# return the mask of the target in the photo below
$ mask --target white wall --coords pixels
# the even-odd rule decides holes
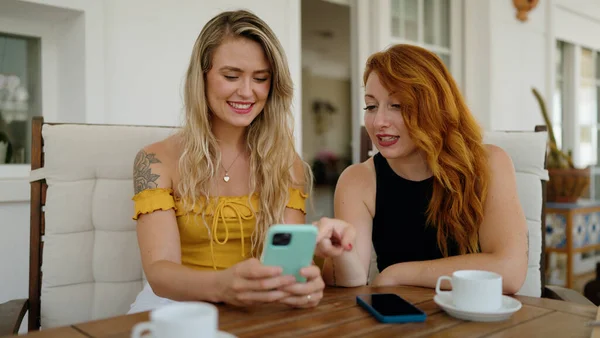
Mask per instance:
[[[546,46],[546,19],[547,1],[540,1],[537,7],[532,11],[527,22],[521,22],[515,18],[515,10],[511,2],[504,2],[492,1],[490,10],[493,15],[491,34],[492,47],[491,58],[492,71],[491,76],[491,100],[490,104],[491,128],[497,130],[533,130],[536,124],[543,123],[541,111],[530,88],[535,87],[544,95],[547,88],[546,66],[550,60]],[[547,97],[548,105],[552,101]]]
[[[516,11],[510,1],[479,0],[466,0],[465,5],[465,51],[465,95],[468,103],[474,114],[486,129],[497,130],[533,130],[535,125],[543,123],[540,110],[531,91],[533,86],[549,99],[550,91],[548,74],[553,61],[548,50],[548,42],[553,39],[552,33],[547,30],[550,23],[548,14],[549,6],[547,1],[540,1],[537,7],[529,13],[529,20],[523,23],[515,18]]]
[[[464,28],[464,44],[465,48],[464,57],[464,73],[463,94],[471,111],[481,125],[488,129],[491,124],[491,116],[489,112],[490,99],[491,95],[490,90],[491,60],[490,56],[491,52],[491,32],[489,21],[491,14],[489,1],[473,0],[465,0],[464,14],[465,20],[464,26],[472,28],[468,29]]]
[[[301,28],[302,32],[302,67],[310,69],[313,74],[334,78],[350,79],[351,75],[350,68],[351,51],[350,46],[350,7],[346,5],[327,2],[323,0],[302,0]]]
[[[12,299],[28,298],[29,250],[29,203],[25,202],[5,202],[0,204],[0,303],[8,301]]]
[[[590,1],[572,1],[556,0],[555,17],[555,30],[556,38],[561,40],[595,49],[600,49],[600,39],[598,34],[600,27],[600,2],[594,3]]]
[[[167,0],[149,2],[141,0],[120,1],[116,0],[97,1],[81,0],[4,0],[0,5],[0,31],[42,37],[43,104],[44,116],[48,121],[166,125],[176,125],[180,123],[182,81],[195,40],[205,22],[220,11],[241,8],[250,9],[266,21],[278,36],[287,54],[296,92],[299,97],[301,82],[300,45],[300,0],[275,1],[259,0],[250,3],[242,0],[233,0],[210,3],[193,0],[180,0],[175,7]],[[300,101],[294,101],[294,108],[297,126],[296,134],[301,136],[300,113]]]
[[[57,72],[58,76],[55,80],[59,91],[58,102],[57,120],[63,122],[86,122],[86,105],[87,101],[86,92],[86,68],[85,51],[85,18],[83,14],[66,18],[61,25],[56,28],[56,47],[58,62]]]
[[[51,121],[101,123],[105,123],[105,95],[104,91],[105,79],[104,59],[105,55],[104,42],[104,6],[102,1],[78,0],[6,0],[21,3],[21,7],[26,9],[24,17],[38,21],[48,16],[47,20],[41,20],[44,24],[45,30],[52,31],[55,35],[55,41],[48,40],[47,49],[53,49],[57,55],[55,66],[59,72],[51,80],[58,82],[55,86],[58,92],[57,96],[44,95],[44,101],[47,97],[57,100],[56,109],[51,111],[44,110],[45,119]],[[44,43],[42,38],[42,54],[45,53]]]
[[[177,125],[182,121],[182,91],[184,78],[193,45],[204,23],[219,12],[230,9],[249,8],[268,23],[279,38],[287,54],[297,94],[299,94],[301,75],[299,52],[300,45],[299,16],[299,1],[275,1],[263,0],[250,2],[241,0],[220,1],[211,3],[194,0],[179,0],[175,6],[170,0],[158,0],[149,2],[144,0],[105,0],[106,82],[106,123],[126,124]],[[300,128],[300,101],[295,101],[294,110]],[[297,129],[296,134],[301,135],[301,130]]]

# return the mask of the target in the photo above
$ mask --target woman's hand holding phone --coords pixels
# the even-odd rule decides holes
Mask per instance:
[[[316,246],[314,254],[321,257],[335,257],[340,256],[343,252],[352,250],[352,243],[354,243],[356,233],[352,225],[342,220],[327,218],[323,218],[312,224],[316,226],[318,231],[316,241]],[[295,307],[301,308],[314,307],[318,305],[323,296],[323,290],[325,286],[320,270],[317,266],[314,265],[301,269],[300,274],[308,280],[304,283],[297,283],[293,285],[281,288],[280,290],[290,293],[291,295],[280,300],[279,302]]]
[[[314,265],[300,269],[300,274],[306,278],[306,282],[298,283],[281,288],[281,291],[288,293],[290,296],[283,298],[278,302],[297,308],[308,308],[317,306],[323,297],[323,292],[325,285],[321,275],[321,272],[318,266]]]
[[[282,268],[275,266],[264,266],[258,259],[252,258],[241,262],[225,270],[221,271],[217,278],[217,283],[220,287],[219,298],[222,302],[238,306],[249,306],[274,302],[284,299],[291,294],[283,289],[296,283],[295,277],[291,275],[282,275]]]

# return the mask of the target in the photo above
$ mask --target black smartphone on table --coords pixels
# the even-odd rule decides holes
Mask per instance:
[[[389,293],[383,294],[370,294],[357,296],[357,303],[365,309],[379,321],[383,323],[396,323],[423,322],[427,318],[426,314],[418,308],[398,295]]]

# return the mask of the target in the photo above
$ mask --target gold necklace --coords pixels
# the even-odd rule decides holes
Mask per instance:
[[[236,161],[241,154],[243,152],[240,152],[236,157],[227,170],[223,165],[221,161],[221,166],[225,172],[223,179],[226,183],[230,180],[230,175],[229,177],[228,172]]]

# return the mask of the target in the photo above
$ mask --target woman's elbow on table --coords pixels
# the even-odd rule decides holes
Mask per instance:
[[[357,287],[364,286],[368,284],[368,280],[366,278],[348,279],[340,279],[334,280],[330,278],[324,278],[325,283],[327,286],[342,287]]]
[[[511,295],[517,293],[525,283],[528,267],[527,261],[522,262],[522,261],[515,263],[514,259],[505,258],[505,263],[506,268],[503,274],[502,272],[503,282],[503,293]]]
[[[367,285],[367,280],[361,280],[357,279],[355,280],[351,280],[339,282],[334,286],[347,287],[358,287]]]
[[[524,283],[525,278],[521,278],[520,276],[506,276],[508,277],[503,277],[503,293],[508,295],[512,295],[517,293],[520,290]]]

